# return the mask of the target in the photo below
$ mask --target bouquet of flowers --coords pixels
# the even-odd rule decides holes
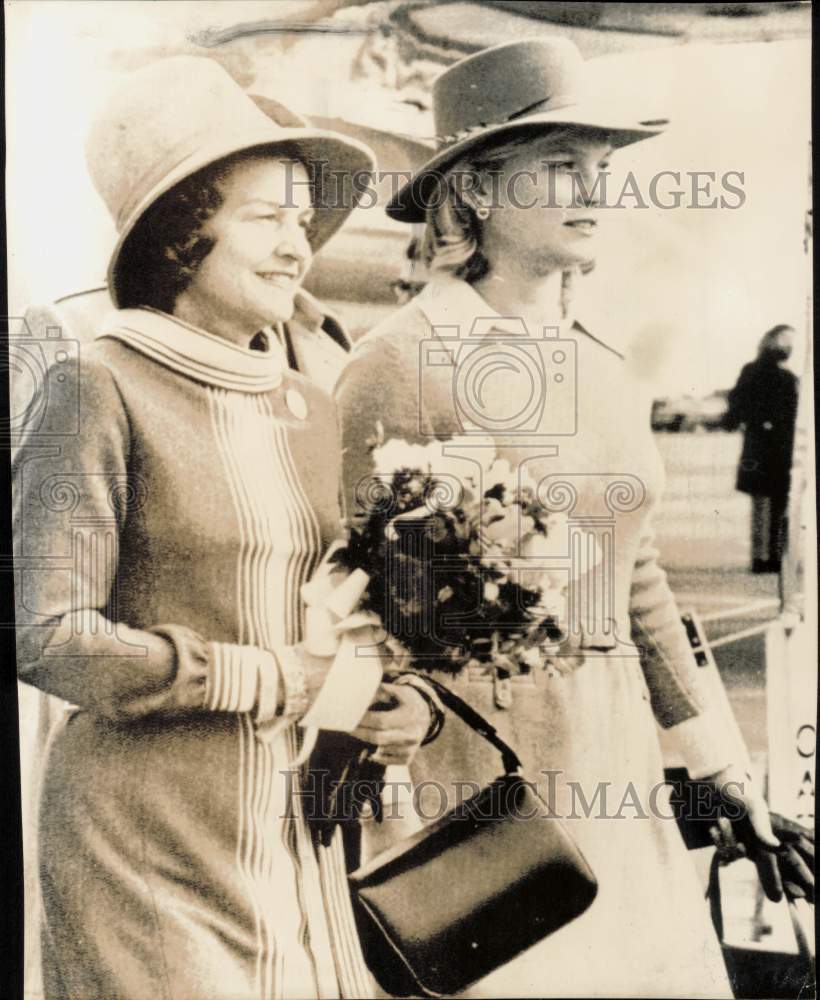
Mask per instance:
[[[547,653],[556,649],[565,638],[566,582],[558,575],[534,567],[533,553],[540,552],[539,543],[555,530],[562,515],[550,514],[537,500],[536,487],[523,468],[514,470],[489,448],[474,447],[472,454],[480,457],[472,463],[445,457],[441,441],[422,447],[394,439],[373,448],[376,473],[361,492],[359,510],[349,524],[346,544],[335,551],[331,559],[349,572],[362,571],[368,579],[361,606],[379,615],[394,655],[416,669],[457,673],[477,665],[502,677],[525,673],[545,662]]]

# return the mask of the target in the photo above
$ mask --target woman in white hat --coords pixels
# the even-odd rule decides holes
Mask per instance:
[[[75,706],[52,737],[42,784],[39,857],[44,915],[44,973],[47,995],[68,998],[268,998],[364,996],[369,988],[350,911],[340,844],[315,852],[303,815],[298,764],[302,738],[296,725],[320,690],[333,658],[310,656],[300,644],[303,614],[300,590],[338,529],[339,453],[333,403],[314,382],[294,371],[280,338],[311,256],[343,222],[372,162],[368,149],[341,136],[266,117],[212,60],[183,57],[158,62],[131,76],[106,104],[91,134],[87,153],[93,178],[121,234],[110,265],[109,286],[118,309],[74,369],[58,354],[49,378],[48,414],[27,436],[15,468],[20,678]],[[370,712],[373,684],[355,693],[362,718],[356,733],[389,761],[406,760],[431,726],[430,707],[412,686],[382,684],[394,710]],[[328,190],[323,169],[340,189]]]
[[[511,996],[732,995],[697,877],[662,793],[663,767],[656,722],[676,737],[692,776],[723,786],[732,777],[748,783],[741,799],[754,822],[750,845],[771,896],[779,894],[770,848],[776,847],[764,803],[753,794],[743,769],[746,750],[727,741],[728,728],[708,699],[653,543],[649,516],[662,491],[662,467],[650,434],[649,401],[615,349],[567,317],[569,278],[594,260],[597,227],[604,222],[600,181],[614,150],[656,134],[663,122],[622,115],[582,96],[583,63],[576,47],[562,38],[517,41],[483,51],[456,64],[439,77],[432,90],[439,150],[394,197],[387,212],[400,221],[426,224],[423,249],[432,277],[424,290],[358,343],[336,389],[343,422],[344,480],[351,514],[357,485],[374,472],[367,444],[379,432],[386,438],[456,440],[468,457],[472,435],[492,435],[501,455],[537,478],[542,502],[567,514],[569,534],[540,555],[566,575],[574,594],[569,644],[548,668],[519,679],[441,676],[480,710],[524,758],[529,775],[566,823],[598,878],[599,896],[585,914],[476,986],[470,995]],[[452,724],[439,741],[414,759],[412,778],[444,782],[453,801],[460,782],[486,783],[498,772],[493,751]],[[595,533],[599,557],[585,560]]]

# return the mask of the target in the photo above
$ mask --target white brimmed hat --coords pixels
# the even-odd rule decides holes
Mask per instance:
[[[140,217],[159,198],[179,182],[216,161],[244,150],[296,143],[308,162],[321,167],[333,179],[324,192],[322,184],[311,230],[311,242],[315,252],[339,229],[367,188],[365,179],[375,166],[373,154],[362,142],[324,130],[307,127],[302,119],[274,101],[266,102],[264,112],[216,62],[205,57],[181,56],[160,60],[130,75],[109,97],[93,125],[85,148],[93,184],[111,212],[119,236],[109,264],[108,281],[114,303],[118,304],[118,271],[123,246]]]
[[[389,216],[407,223],[424,221],[426,207],[438,193],[443,175],[470,151],[509,140],[520,130],[537,130],[539,126],[569,125],[604,132],[616,148],[656,135],[669,123],[667,119],[633,117],[601,97],[591,98],[584,94],[585,65],[577,46],[563,37],[521,40],[496,46],[467,57],[443,72],[434,82],[432,95],[437,151],[392,198],[386,209]]]

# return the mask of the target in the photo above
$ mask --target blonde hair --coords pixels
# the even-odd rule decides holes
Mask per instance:
[[[419,255],[431,273],[444,272],[473,284],[488,273],[489,264],[482,250],[482,225],[468,192],[479,190],[489,177],[500,172],[505,162],[532,142],[533,132],[527,131],[506,142],[489,146],[454,164],[442,178],[437,202],[427,208],[424,232],[419,247]],[[565,317],[568,312],[574,273],[566,270],[562,275],[561,306]],[[551,139],[562,139],[573,130],[565,128],[557,128],[548,134]]]

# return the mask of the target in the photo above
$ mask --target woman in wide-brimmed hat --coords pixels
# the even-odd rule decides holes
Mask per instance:
[[[300,808],[300,719],[319,692],[333,658],[310,656],[302,645],[302,588],[338,528],[339,454],[334,406],[326,393],[290,366],[286,327],[311,256],[342,224],[372,163],[368,148],[330,132],[308,129],[284,109],[264,114],[213,61],[183,57],[160,61],[132,75],[106,103],[91,133],[87,152],[92,178],[116,221],[119,238],[110,262],[109,285],[117,309],[74,369],[58,356],[49,376],[47,424],[58,446],[38,451],[23,447],[16,468],[19,668],[22,679],[76,706],[53,734],[42,783],[39,859],[44,913],[44,975],[48,995],[67,998],[360,997],[369,989],[350,912],[340,845],[315,851]],[[410,686],[383,684],[393,711],[370,712],[373,683],[350,695],[363,716],[356,732],[388,760],[402,760],[417,746],[430,726],[430,705]]]
[[[600,882],[598,898],[582,917],[476,986],[470,995],[523,996],[654,995],[667,989],[690,996],[731,996],[718,946],[695,872],[661,791],[664,776],[656,720],[677,739],[692,775],[724,786],[745,759],[745,749],[729,743],[720,713],[710,705],[652,540],[650,514],[662,492],[662,467],[650,433],[648,395],[631,375],[618,351],[571,318],[570,280],[594,261],[598,226],[604,222],[600,181],[613,151],[656,135],[664,121],[621,113],[600,96],[584,96],[584,62],[571,42],[540,38],[501,45],[463,60],[440,75],[432,91],[439,150],[392,199],[387,212],[400,221],[426,224],[421,248],[432,277],[423,291],[358,343],[336,389],[343,423],[346,496],[351,515],[358,482],[374,472],[367,443],[375,438],[455,440],[447,455],[484,443],[472,435],[492,436],[501,455],[539,481],[539,498],[568,516],[568,533],[534,555],[565,576],[571,591],[566,628],[570,638],[554,661],[520,679],[476,674],[448,679],[518,750],[544,798],[562,815]],[[469,782],[483,783],[496,775],[495,754],[461,727],[450,726],[442,738],[415,758],[411,776],[445,783],[452,801]],[[761,800],[748,787],[744,798],[757,834],[749,853],[776,846]],[[760,862],[773,895],[773,863],[767,854]]]

